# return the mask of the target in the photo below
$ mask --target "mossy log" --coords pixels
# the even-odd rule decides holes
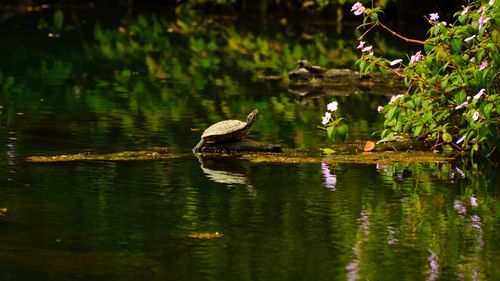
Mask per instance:
[[[46,156],[31,156],[26,158],[26,161],[31,162],[45,163],[48,162],[57,162],[80,161],[120,161],[143,160],[160,159],[181,157],[179,154],[169,154],[167,148],[152,148],[146,151],[127,151],[114,153],[102,154],[93,153],[87,152],[75,154],[52,155]]]

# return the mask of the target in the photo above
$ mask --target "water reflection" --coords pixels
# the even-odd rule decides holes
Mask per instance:
[[[201,164],[201,169],[207,178],[216,183],[219,183],[227,185],[244,185],[248,191],[254,192],[253,188],[247,175],[247,168],[242,164],[241,160],[237,159],[233,157],[227,157],[214,155],[210,156],[197,154],[196,156]]]
[[[438,258],[434,251],[433,251],[430,249],[428,250],[429,254],[428,260],[429,266],[429,271],[428,273],[429,275],[427,279],[428,281],[432,281],[437,280],[437,279],[439,275],[439,267]]]
[[[324,176],[324,186],[329,189],[334,190],[335,190],[337,183],[337,176],[333,173],[332,172],[327,164],[323,161],[321,163],[323,178]]]
[[[353,249],[352,247],[353,258],[351,262],[346,266],[347,272],[348,270],[347,276],[347,280],[352,281],[360,279],[360,274],[361,264],[363,249],[364,244],[369,241],[369,219],[368,214],[366,210],[362,210],[360,214],[360,218],[358,220],[358,234]]]

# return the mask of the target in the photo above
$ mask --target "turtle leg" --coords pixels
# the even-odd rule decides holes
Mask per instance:
[[[201,139],[198,143],[192,150],[193,153],[198,153],[201,148],[205,143],[205,140],[203,139]]]

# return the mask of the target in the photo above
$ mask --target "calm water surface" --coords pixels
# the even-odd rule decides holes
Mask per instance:
[[[341,109],[351,120],[351,141],[368,139],[370,131],[381,125],[374,108],[388,98],[383,95],[358,95],[298,99],[278,83],[253,82],[241,87],[215,87],[202,93],[192,90],[188,84],[181,82],[152,83],[137,79],[126,93],[112,86],[100,87],[96,84],[30,87],[29,93],[3,95],[0,133],[2,150],[0,186],[0,207],[9,209],[0,219],[0,280],[416,280],[498,280],[499,249],[498,172],[488,168],[476,171],[466,169],[458,163],[421,165],[301,164],[280,164],[258,163],[231,158],[198,159],[189,153],[204,128],[214,121],[229,118],[242,119],[254,107],[262,112],[251,133],[252,138],[283,145],[287,148],[315,148],[327,145],[326,136],[316,128],[327,102],[339,100]],[[26,156],[86,152],[110,152],[147,149],[154,146],[168,146],[180,158],[149,161],[105,161],[40,164],[26,162]],[[200,233],[218,233],[224,236],[214,239],[196,239],[188,236]],[[145,88],[139,95],[133,91],[141,82]]]

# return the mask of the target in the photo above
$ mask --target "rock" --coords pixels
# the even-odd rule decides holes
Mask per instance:
[[[282,152],[281,145],[275,144],[268,144],[246,139],[243,140],[233,141],[221,143],[217,143],[207,144],[200,149],[201,152],[212,153],[242,152]]]

